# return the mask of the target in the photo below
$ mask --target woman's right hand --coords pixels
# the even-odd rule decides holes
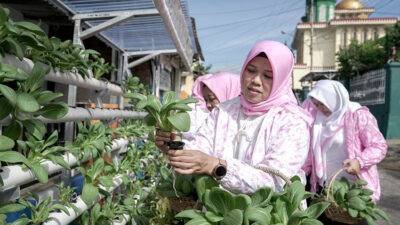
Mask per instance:
[[[174,133],[162,131],[158,129],[156,131],[155,142],[156,146],[164,152],[167,152],[169,149],[168,145],[166,144],[170,141],[174,139]]]

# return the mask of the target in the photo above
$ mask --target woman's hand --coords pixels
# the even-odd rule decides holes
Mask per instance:
[[[218,158],[208,155],[200,151],[196,150],[171,150],[167,152],[170,161],[170,165],[173,166],[175,171],[181,174],[203,174],[212,175],[213,170],[217,166],[219,162]]]
[[[176,134],[169,132],[165,132],[157,129],[156,132],[155,139],[155,143],[158,148],[165,152],[167,152],[169,149],[168,145],[166,144],[170,141],[175,139],[175,136]]]
[[[343,161],[343,165],[346,170],[349,174],[356,175],[360,173],[360,164],[358,160],[356,159],[347,159]]]

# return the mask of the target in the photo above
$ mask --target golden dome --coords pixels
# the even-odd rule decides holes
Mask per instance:
[[[360,1],[358,0],[342,0],[341,2],[337,4],[335,8],[339,10],[348,9],[361,9],[365,7],[360,3]]]

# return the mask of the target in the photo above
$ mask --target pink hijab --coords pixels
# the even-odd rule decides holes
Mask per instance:
[[[265,53],[271,65],[273,73],[273,80],[271,92],[267,100],[255,104],[247,101],[242,94],[240,101],[246,115],[250,116],[255,115],[261,115],[265,113],[275,106],[281,106],[299,115],[308,122],[311,122],[311,118],[307,112],[298,106],[297,100],[291,89],[292,83],[291,77],[294,64],[294,59],[293,54],[287,46],[275,41],[264,40],[256,43],[251,50],[248,55],[242,68],[241,77],[242,77],[247,65],[250,61],[261,53]]]
[[[223,102],[234,98],[240,95],[241,90],[240,87],[240,79],[239,75],[227,72],[219,72],[213,75],[209,74],[205,75],[198,78],[195,82],[193,89],[193,98],[198,100],[198,104],[202,109],[207,109],[202,92],[203,85],[206,85],[216,96],[220,102]]]

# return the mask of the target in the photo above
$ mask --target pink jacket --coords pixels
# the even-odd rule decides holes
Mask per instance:
[[[375,201],[379,200],[381,191],[378,171],[377,168],[377,164],[384,159],[387,151],[387,144],[382,134],[379,130],[376,119],[365,106],[353,112],[347,112],[344,118],[345,140],[349,158],[358,160],[361,167],[360,178],[368,182],[367,187],[374,192],[372,197]],[[315,192],[318,179],[316,176],[312,151],[311,149],[303,169],[308,174],[310,174],[311,190]],[[303,103],[303,107],[315,118],[317,111],[313,104],[308,99]]]

